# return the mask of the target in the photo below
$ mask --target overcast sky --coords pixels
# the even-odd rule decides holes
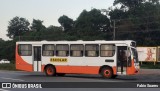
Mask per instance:
[[[0,38],[2,38],[5,40],[10,39],[6,36],[7,32],[7,29],[8,23],[13,17],[17,16],[22,17],[28,19],[31,24],[33,19],[33,18],[43,20],[44,22],[43,24],[47,27],[50,25],[60,26],[60,24],[58,22],[58,18],[63,15],[66,15],[74,20],[78,17],[81,12],[85,9],[89,11],[91,8],[102,9],[108,9],[108,7],[112,6],[114,1],[115,0],[0,0]]]

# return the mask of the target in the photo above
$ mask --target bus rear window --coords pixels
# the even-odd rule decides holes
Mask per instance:
[[[19,55],[24,56],[31,56],[32,54],[32,45],[28,44],[19,44],[18,47],[18,51]]]

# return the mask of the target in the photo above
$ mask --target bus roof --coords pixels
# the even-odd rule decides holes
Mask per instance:
[[[18,44],[48,44],[52,43],[59,44],[77,44],[84,43],[89,44],[87,43],[91,44],[89,43],[94,44],[95,42],[95,44],[99,43],[103,43],[101,44],[106,43],[114,44],[117,43],[123,43],[130,44],[132,42],[136,42],[132,40],[126,40],[112,41],[101,40],[89,41],[78,40],[76,41],[19,41],[15,43]]]

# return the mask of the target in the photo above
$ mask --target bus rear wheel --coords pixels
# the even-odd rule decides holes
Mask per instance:
[[[108,67],[104,67],[103,69],[102,67],[101,74],[103,78],[107,78],[108,79],[113,77],[113,73],[112,69]]]
[[[56,74],[56,69],[52,66],[50,65],[46,67],[45,70],[45,74],[48,76],[55,76]]]

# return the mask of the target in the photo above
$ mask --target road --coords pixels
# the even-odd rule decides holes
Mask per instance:
[[[139,73],[139,74],[131,76],[118,76],[117,78],[113,79],[104,79],[99,75],[90,75],[68,74],[63,77],[57,77],[59,76],[51,77],[47,77],[44,73],[34,72],[15,71],[0,71],[0,82],[160,82],[160,69],[141,69]]]
[[[59,76],[51,77],[47,77],[44,73],[34,72],[15,71],[0,71],[0,82],[160,82],[160,70],[158,69],[141,69],[139,73],[137,75],[129,76],[118,76],[117,78],[113,79],[104,79],[99,75],[78,75],[68,74],[63,77],[57,77]],[[110,89],[111,91],[115,91],[116,89],[117,88],[111,90],[110,88],[95,88],[91,90],[93,91],[102,90],[106,91],[106,89]],[[149,91],[150,88],[144,88],[139,90],[142,90],[140,91],[146,90],[144,91]],[[56,91],[62,91],[65,89],[63,88],[60,89],[56,88],[55,87]],[[0,91],[10,91],[10,89],[0,89]],[[81,89],[81,90],[85,90],[85,88],[80,88],[78,89],[74,88],[71,90],[76,89],[77,91]],[[132,89],[126,88],[122,90],[125,91],[130,90]],[[11,89],[17,91],[22,91],[19,89]],[[156,91],[156,89],[159,91],[160,89],[158,88],[153,89]],[[72,89],[68,88],[67,87],[68,91],[69,91]],[[41,91],[41,89],[37,89],[37,91]],[[88,91],[89,88],[86,88],[86,91]],[[138,90],[137,87],[136,89]]]

